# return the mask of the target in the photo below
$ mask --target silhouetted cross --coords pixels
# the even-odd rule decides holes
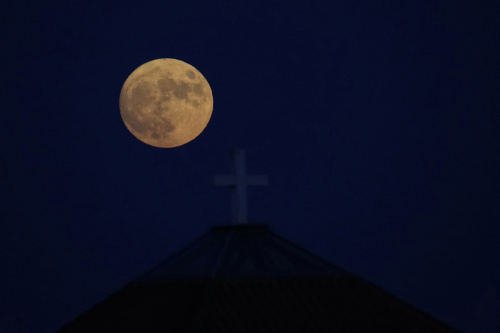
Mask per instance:
[[[268,175],[246,175],[245,154],[244,150],[240,149],[236,149],[231,152],[234,158],[234,175],[216,175],[213,179],[214,185],[219,186],[232,186],[232,213],[233,223],[238,224],[242,224],[247,223],[247,210],[246,187],[249,186],[268,186]]]

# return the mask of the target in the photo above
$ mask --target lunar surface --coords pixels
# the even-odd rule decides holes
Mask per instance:
[[[196,68],[182,61],[174,59],[156,59],[142,65],[132,72],[123,85],[119,100],[121,116],[127,128],[136,138],[145,143],[156,147],[167,148],[180,146],[194,139],[204,130],[210,119],[213,108],[213,100],[212,91],[206,79]]]

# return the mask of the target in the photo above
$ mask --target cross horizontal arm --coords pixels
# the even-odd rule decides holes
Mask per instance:
[[[241,224],[247,222],[247,206],[246,199],[247,201],[246,188],[248,186],[267,186],[269,182],[269,179],[267,175],[246,175],[245,154],[242,149],[237,149],[233,151],[234,163],[234,174],[220,175],[213,176],[213,183],[217,186],[226,186],[231,187],[232,192],[233,210],[233,223]]]

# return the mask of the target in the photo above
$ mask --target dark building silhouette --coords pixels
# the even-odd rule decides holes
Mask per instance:
[[[75,319],[60,329],[57,333],[94,332],[457,332],[454,329],[376,286],[325,261],[272,231],[266,225],[232,225],[214,227],[199,239]]]
[[[246,225],[246,189],[247,185],[262,186],[268,183],[267,176],[246,175],[244,150],[238,149],[233,151],[234,159],[234,175],[220,175],[213,178],[216,185],[230,186],[233,191],[233,225],[214,227],[199,239],[75,319],[60,329],[57,333],[102,332],[122,333],[129,332],[237,332],[428,332],[456,332],[454,329],[368,282],[335,266],[271,231],[266,225]]]

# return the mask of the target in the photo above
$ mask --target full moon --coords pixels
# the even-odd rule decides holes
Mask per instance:
[[[165,58],[150,61],[142,65],[130,74],[124,83],[120,94],[119,105],[122,119],[128,129],[136,138],[145,143],[155,147],[168,148],[180,146],[193,140],[202,132],[209,122],[213,108],[213,100],[212,91],[205,77],[194,67],[180,60]]]

